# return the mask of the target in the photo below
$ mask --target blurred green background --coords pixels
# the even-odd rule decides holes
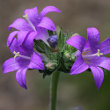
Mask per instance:
[[[32,7],[37,6],[40,12],[45,6],[49,5],[53,5],[60,9],[63,12],[59,14],[57,13],[49,13],[48,16],[55,22],[56,26],[62,26],[64,31],[65,32],[69,31],[70,32],[76,32],[83,36],[87,37],[86,35],[86,31],[87,27],[96,27],[100,30],[101,40],[105,39],[110,36],[110,0],[0,0],[0,110],[48,110],[49,100],[49,90],[50,76],[49,76],[44,79],[42,79],[42,75],[37,71],[28,71],[27,74],[27,80],[28,90],[25,90],[18,85],[16,81],[16,72],[14,72],[6,74],[7,75],[2,74],[2,65],[5,60],[12,56],[9,50],[6,46],[6,41],[8,36],[10,32],[8,32],[7,28],[16,18],[21,17],[22,17],[23,13],[23,11],[27,8],[34,8]],[[104,81],[100,89],[98,91],[95,85],[93,77],[91,72],[86,72],[79,75],[73,76],[68,75],[70,74],[61,74],[59,83],[58,92],[58,103],[57,110],[73,110],[74,107],[78,107],[83,109],[84,110],[110,110],[110,72],[105,72],[105,76]]]

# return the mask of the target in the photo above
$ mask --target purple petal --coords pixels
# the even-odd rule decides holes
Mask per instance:
[[[24,13],[26,14],[24,15],[28,15],[29,20],[31,21],[34,26],[36,26],[41,20],[40,16],[39,16],[37,7],[35,7],[31,9],[26,9]]]
[[[33,41],[36,37],[37,36],[37,32],[31,32],[25,39],[23,43],[23,45],[29,49],[33,49]]]
[[[98,89],[100,88],[103,82],[104,78],[104,73],[102,69],[98,67],[92,67],[94,66],[90,67],[95,81],[96,85]]]
[[[47,38],[49,37],[47,29],[43,28],[37,28],[38,35],[37,33],[36,40],[42,39],[41,40],[45,39],[49,39]]]
[[[3,67],[2,70],[3,68],[3,73],[6,73],[14,71],[18,69],[19,69],[19,65],[18,64],[15,60],[14,58],[11,58],[7,60],[3,63]]]
[[[53,22],[50,18],[46,17],[43,17],[39,25],[38,26],[38,27],[42,27],[48,29],[49,30],[56,31],[56,30],[55,26]]]
[[[104,54],[103,55],[109,54],[110,52],[110,36],[109,38],[105,40],[101,43],[98,45],[97,44],[97,49],[100,49],[100,52]]]
[[[20,55],[22,55],[26,56],[31,57],[31,55],[33,52],[33,50],[27,48],[22,45],[23,46],[19,46],[16,50],[16,52],[20,52]],[[24,60],[29,60],[28,59],[30,60],[30,58]],[[17,56],[16,60],[18,58]],[[25,61],[25,62],[26,62],[27,61]]]
[[[9,47],[11,52],[13,53],[15,50],[16,52],[19,51],[21,45],[24,49],[25,47],[25,50],[28,49],[28,52],[30,48],[32,52],[33,48],[33,41],[37,34],[37,32],[31,32],[25,31],[21,31],[19,32],[18,33],[18,38],[16,38],[18,39],[14,38],[12,43],[11,43],[10,47]]]
[[[15,32],[11,32],[7,40],[7,46],[8,48],[11,44],[15,36],[18,32],[19,31],[13,31]]]
[[[21,46],[24,41],[29,32],[27,31],[19,31],[18,34],[17,39],[19,47],[20,46],[20,44]]]
[[[79,74],[83,72],[89,68],[87,64],[86,64],[81,56],[79,56],[76,60],[71,69],[71,73],[69,74],[74,75]]]
[[[56,12],[60,13],[61,11],[57,8],[54,6],[48,6],[46,7],[41,11],[40,16],[43,17],[48,13],[51,12]]]
[[[27,89],[26,82],[26,74],[27,68],[23,68],[25,69],[21,69],[16,72],[16,79],[19,85],[24,88]]]
[[[110,58],[104,57],[102,57],[102,61],[101,62],[98,66],[103,67],[105,69],[109,70],[110,72]]]
[[[107,61],[107,57],[99,56],[92,56],[94,57],[86,58],[85,57],[85,62],[90,66],[100,66],[102,62],[103,65],[104,60]],[[108,58],[108,60],[109,60],[109,59]],[[107,68],[108,68],[108,67],[107,66]]]
[[[99,43],[100,39],[100,35],[99,31],[95,28],[87,28],[88,40],[92,46],[93,46]]]
[[[18,43],[16,38],[14,38],[13,41],[9,47],[11,52],[13,53],[15,51],[19,48]]]
[[[74,53],[72,54],[76,57],[77,57],[82,53],[78,50]]]
[[[44,65],[41,58],[38,54],[34,52],[31,58],[31,63],[30,61],[29,68],[31,69],[44,70]]]
[[[66,41],[66,43],[76,48],[80,51],[82,52],[83,49],[86,43],[86,39],[81,36],[77,35],[76,36],[72,36],[74,37],[68,38],[70,39]]]
[[[42,40],[48,45],[49,45],[47,41],[48,37],[49,37],[48,32],[45,28],[37,28],[38,33],[36,37],[36,41],[37,40],[41,39]]]
[[[19,18],[15,20],[8,28],[9,31],[11,28],[14,28],[18,30],[25,31],[31,31],[32,29],[28,23],[23,19],[21,18]]]

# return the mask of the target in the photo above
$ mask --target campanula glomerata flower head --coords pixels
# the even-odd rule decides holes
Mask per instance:
[[[91,69],[93,75],[97,88],[100,88],[102,84],[104,77],[104,73],[102,69],[102,68],[106,69],[110,71],[110,58],[105,57],[104,55],[108,54],[109,52],[110,54],[110,38],[109,38],[105,40],[101,43],[99,43],[100,39],[100,35],[98,30],[95,28],[88,28],[87,30],[88,40],[87,40],[81,36],[77,35],[72,37],[68,40],[67,39],[66,43],[74,47],[79,50],[76,53],[76,58],[77,58],[72,67],[71,70],[70,74],[73,75],[79,74],[85,71],[89,68]]]

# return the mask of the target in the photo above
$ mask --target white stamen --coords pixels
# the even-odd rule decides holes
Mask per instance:
[[[20,55],[20,52],[14,52],[16,51],[12,52],[15,54],[14,59],[16,59],[16,57],[19,57],[30,60],[30,57],[22,55]]]
[[[97,56],[103,55],[103,53],[100,53],[100,50],[98,48]]]
[[[19,56],[19,52],[14,52],[16,51],[12,52],[15,54],[14,59],[17,59],[15,58]]]
[[[27,14],[23,16],[27,21],[31,27],[32,27],[35,32],[36,30],[36,28],[35,27],[29,19]]]
[[[82,54],[83,58],[87,58],[95,56],[101,57],[100,56],[104,54],[99,52],[101,51],[99,50],[98,48],[97,53],[88,55],[83,55]]]
[[[30,60],[30,57],[22,55],[19,55],[19,57]]]

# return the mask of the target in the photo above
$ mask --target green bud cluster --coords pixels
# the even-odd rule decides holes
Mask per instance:
[[[59,36],[58,37],[58,45],[54,48],[53,48],[50,46],[49,46],[42,41],[40,40],[34,40],[34,49],[40,53],[42,54],[43,58],[43,62],[45,66],[45,70],[40,71],[42,74],[43,72],[43,77],[45,77],[47,75],[51,75],[53,72],[58,71],[66,73],[69,73],[73,63],[74,63],[75,59],[75,55],[74,54],[76,50],[76,49],[71,46],[66,44],[66,40],[74,34],[72,34],[64,33],[60,27],[56,32],[48,31],[48,32],[50,36],[55,35]]]

